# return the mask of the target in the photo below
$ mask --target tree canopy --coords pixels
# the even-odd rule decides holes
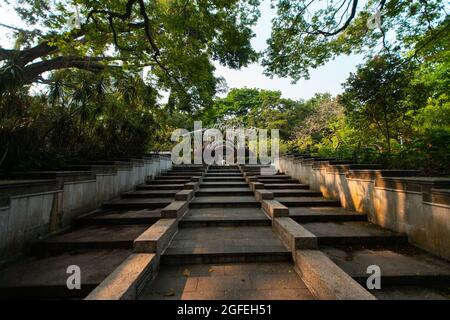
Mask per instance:
[[[96,72],[108,69],[119,69],[138,73],[146,66],[149,71],[149,78],[159,89],[170,91],[169,103],[183,109],[197,108],[201,105],[210,102],[220,81],[213,74],[214,68],[211,61],[215,60],[231,68],[239,68],[257,60],[257,55],[250,43],[253,33],[251,28],[259,16],[258,0],[200,1],[172,0],[110,0],[106,1],[72,0],[43,1],[38,0],[17,0],[14,4],[15,9],[21,18],[27,25],[27,29],[14,28],[17,34],[15,48],[0,48],[0,58],[3,64],[0,70],[0,90],[44,80],[45,72],[69,68],[75,68]]]
[[[289,76],[295,81],[303,77],[308,78],[310,69],[319,67],[337,56],[341,54],[361,53],[367,56],[371,56],[381,53],[393,53],[405,55],[405,57],[412,58],[437,49],[442,38],[448,37],[450,26],[450,20],[446,11],[447,4],[443,1],[437,0],[371,0],[367,1],[349,0],[332,0],[328,1],[308,0],[293,1],[285,0],[277,0],[277,15],[273,22],[271,36],[262,62],[268,75]]]

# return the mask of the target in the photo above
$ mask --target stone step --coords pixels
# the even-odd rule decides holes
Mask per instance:
[[[333,206],[340,207],[340,201],[336,200],[327,199],[320,197],[276,197],[275,200],[277,200],[284,205],[288,207],[305,207],[326,206]]]
[[[410,245],[405,245],[401,246],[375,247],[347,246],[326,247],[322,250],[343,270],[357,281],[365,284],[368,276],[367,272],[367,268],[372,265],[380,266],[381,274],[381,284],[382,292],[384,286],[395,286],[395,289],[401,292],[403,286],[413,286],[417,285],[429,288],[436,285],[450,288],[450,263],[444,260],[433,256],[421,250]],[[377,290],[372,290],[375,295]]]
[[[275,178],[269,177],[271,178],[258,178],[258,181],[267,184],[265,183],[275,184],[286,183],[291,184],[300,182],[297,180],[299,179],[283,179]]]
[[[163,173],[162,172],[161,176],[202,176],[204,172],[202,171],[171,171]]]
[[[238,196],[234,197],[222,196],[207,196],[205,197],[197,197],[192,200],[189,205],[190,208],[207,208],[228,207],[260,207],[261,203],[252,196]]]
[[[145,210],[123,211],[115,211],[113,210],[94,213],[76,220],[75,224],[78,226],[83,225],[115,225],[138,224],[144,224],[149,225],[153,224],[158,221],[161,217],[161,209],[156,209],[152,210]]]
[[[71,252],[43,258],[27,257],[6,266],[0,269],[0,299],[60,299],[64,298],[81,299],[85,297],[111,273],[132,253],[131,249],[115,249],[113,250],[94,250]],[[80,290],[68,290],[66,282],[68,277],[67,268],[72,265],[80,266],[82,277],[82,284]]]
[[[183,184],[183,185],[191,181],[190,179],[180,179],[176,178],[178,179],[164,180],[156,179],[152,180],[148,180],[147,185],[153,185],[170,184]]]
[[[279,300],[313,300],[314,298],[295,270],[291,262],[259,262],[257,263],[238,263],[204,264],[193,264],[174,266],[165,266],[160,271],[156,279],[145,287],[139,299],[143,300],[147,299],[156,300],[166,299],[187,300]],[[168,292],[172,293],[167,297]]]
[[[223,172],[218,173],[214,172],[210,172],[208,171],[205,175],[205,177],[234,177],[238,176],[239,177],[243,177],[242,173],[240,172],[229,172],[231,173],[225,172],[227,173]]]
[[[196,227],[200,226],[204,227],[209,226],[271,226],[271,220],[264,214],[260,208],[237,208],[231,207],[229,208],[204,208],[190,209],[179,223],[179,228],[188,227]]]
[[[269,191],[273,192],[274,196],[277,197],[289,197],[293,196],[302,197],[322,197],[322,192],[313,191],[309,190],[293,189],[295,190],[285,189],[269,189],[265,188]]]
[[[196,192],[196,196],[244,196],[248,195],[251,196],[254,194],[252,190],[248,187],[244,188],[201,188],[197,191]]]
[[[181,190],[136,190],[138,191],[133,191],[122,193],[122,198],[161,198],[174,197],[176,193],[180,191]]]
[[[136,188],[136,190],[179,190],[183,189],[184,185],[184,183],[182,184],[162,184],[164,185],[158,184],[152,184],[148,183],[146,184],[138,185]]]
[[[187,171],[196,170],[203,171],[207,168],[203,165],[194,165],[190,164],[192,165],[173,165],[171,169],[172,171],[177,170]]]
[[[292,180],[292,177],[287,175],[281,174],[276,174],[272,175],[256,175],[252,177],[256,177],[259,180],[275,179],[282,180]]]
[[[359,213],[339,207],[291,207],[289,210],[289,216],[293,219],[298,222],[327,222],[350,221],[367,221],[367,215]]]
[[[167,180],[173,181],[180,180],[189,180],[195,175],[169,175],[167,176],[158,176],[155,180],[155,181],[162,180],[166,181]]]
[[[200,188],[239,188],[248,187],[248,185],[245,181],[231,182],[216,182],[212,181],[214,182],[203,182],[200,184]]]
[[[320,222],[302,223],[301,225],[316,236],[319,245],[388,245],[405,244],[409,241],[406,235],[387,230],[369,222],[358,222]]]
[[[291,261],[292,257],[290,252],[283,244],[276,234],[273,233],[271,227],[259,226],[248,227],[244,226],[236,227],[231,227],[181,228],[173,240],[170,246],[165,252],[161,258],[161,263],[163,264],[210,263],[262,262],[273,261]]]
[[[295,183],[269,183],[263,182],[265,188],[268,189],[272,190],[281,189],[309,189],[309,185],[305,184]]]
[[[170,204],[175,199],[172,197],[168,198],[135,198],[119,199],[108,202],[106,202],[103,206],[104,209],[119,210],[128,210],[149,209],[153,209],[162,208]]]
[[[30,254],[37,256],[46,256],[58,254],[65,252],[84,250],[115,249],[133,249],[133,241],[149,227],[149,225],[117,225],[115,226],[87,226],[70,230],[66,232],[32,243],[30,247]]]
[[[231,176],[217,177],[209,177],[205,176],[203,179],[204,182],[234,182],[232,181],[237,182],[241,181],[244,182],[245,180],[246,179],[242,176],[230,177]]]
[[[238,173],[242,174],[240,170],[236,169],[230,170],[231,169],[226,170],[218,169],[210,169],[212,170],[208,170],[207,173]]]

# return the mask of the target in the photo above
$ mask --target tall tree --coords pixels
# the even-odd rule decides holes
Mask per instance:
[[[259,16],[258,6],[260,0],[239,0],[221,1],[199,0],[113,0],[103,1],[81,0],[57,0],[53,1],[31,0],[17,0],[13,5],[21,18],[28,26],[26,30],[8,26],[16,31],[16,44],[14,48],[0,48],[0,90],[4,90],[42,80],[47,72],[60,69],[75,68],[96,72],[119,66],[125,69],[139,73],[144,66],[149,68],[151,77],[158,86],[171,92],[170,104],[176,104],[186,109],[197,107],[203,103],[208,102],[215,93],[217,81],[213,74],[214,68],[210,60],[217,60],[222,64],[232,68],[240,68],[257,59],[257,55],[249,43],[253,35],[251,28]]]
[[[371,0],[367,1],[349,0],[331,0],[327,1],[311,0],[290,1],[286,0],[277,0],[277,16],[273,21],[272,32],[263,61],[268,75],[290,76],[294,81],[309,76],[309,69],[318,67],[340,54],[363,53],[369,56],[380,53],[400,52],[407,53],[409,58],[422,53],[432,47],[437,48],[436,43],[448,34],[450,29],[450,20],[446,12],[448,5],[445,1],[435,0]]]

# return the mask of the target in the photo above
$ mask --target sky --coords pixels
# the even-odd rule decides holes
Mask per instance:
[[[275,77],[272,79],[263,74],[263,67],[257,64],[253,64],[246,68],[239,70],[233,70],[216,64],[216,74],[225,78],[229,89],[242,87],[257,88],[281,91],[284,98],[288,98],[296,100],[301,99],[307,99],[311,97],[316,93],[321,93],[328,92],[335,95],[342,91],[341,85],[347,78],[350,72],[354,72],[358,64],[362,63],[363,59],[363,55],[353,55],[349,56],[340,56],[321,67],[310,70],[310,79],[306,80],[300,80],[296,84],[292,84],[290,78],[281,78]],[[261,16],[257,24],[254,29],[256,36],[252,41],[252,45],[258,51],[263,51],[266,47],[266,40],[270,37],[271,29],[271,21],[276,15],[275,9],[271,9],[270,4],[270,0],[265,0],[260,4]]]
[[[242,87],[257,88],[281,91],[283,97],[296,100],[301,99],[307,99],[311,97],[316,93],[328,92],[335,95],[342,91],[341,85],[346,79],[350,72],[354,72],[358,64],[362,63],[363,57],[355,54],[350,56],[340,56],[335,59],[316,69],[310,70],[310,79],[306,80],[301,80],[294,84],[291,83],[291,79],[275,77],[271,78],[264,75],[262,67],[256,63],[240,70],[234,70],[215,64],[216,68],[216,75],[224,77],[227,83],[228,88],[238,88]],[[255,38],[252,39],[252,44],[256,51],[263,51],[266,47],[266,40],[270,37],[271,27],[271,21],[275,14],[275,9],[270,8],[270,0],[263,0],[260,8],[261,12],[261,16],[258,22],[254,28]],[[0,11],[1,23],[20,27],[24,26],[13,11],[7,9],[4,5],[0,5]],[[7,29],[0,27],[0,45],[5,48],[11,48],[11,40]]]

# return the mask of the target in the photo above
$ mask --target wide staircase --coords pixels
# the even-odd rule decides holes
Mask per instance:
[[[175,194],[184,188],[185,184],[190,182],[203,174],[204,166],[193,167],[176,170],[166,172],[142,185],[138,185],[134,191],[124,192],[120,198],[107,202],[98,210],[87,214],[77,219],[71,228],[30,243],[26,255],[20,259],[7,265],[0,269],[0,298],[17,298],[21,299],[34,298],[46,299],[65,298],[80,299],[85,297],[98,286],[125,260],[133,253],[133,243],[144,231],[161,219],[161,210],[174,201]],[[68,273],[66,268],[73,265],[78,266],[81,271],[81,288],[76,290],[69,290],[67,286]]]
[[[317,242],[315,250],[325,254],[339,270],[361,285],[361,290],[366,290],[367,268],[374,265],[381,269],[381,289],[367,290],[375,297],[381,299],[450,299],[450,264],[409,244],[406,236],[382,228],[369,222],[365,215],[343,209],[338,201],[323,198],[321,192],[311,191],[308,186],[282,173],[270,175],[261,174],[261,166],[179,165],[111,201],[104,203],[102,208],[79,218],[71,228],[31,243],[26,256],[0,269],[0,298],[40,298],[49,299],[62,298],[83,299],[97,287],[132,254],[134,241],[150,227],[162,220],[161,210],[177,201],[177,195],[188,187],[194,189],[194,197],[188,198],[188,210],[176,219],[177,231],[160,253],[158,272],[139,289],[138,299],[322,299],[320,288],[307,282],[307,273],[314,273],[318,284],[325,283],[331,277],[320,263],[310,270],[302,269],[290,245],[275,226],[274,219],[264,208],[264,197],[255,197],[258,191],[273,196],[273,201],[288,208],[288,218],[309,232]],[[82,290],[67,290],[67,268],[71,265],[79,266],[82,271]]]
[[[241,171],[237,166],[210,166],[203,178],[193,200],[190,202],[188,211],[179,223],[179,231],[161,258],[160,272],[154,281],[145,288],[140,298],[145,299],[315,299],[295,271],[291,253],[272,229],[270,220],[261,209],[261,203],[256,200]]]

